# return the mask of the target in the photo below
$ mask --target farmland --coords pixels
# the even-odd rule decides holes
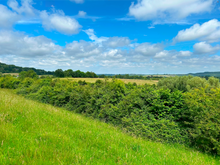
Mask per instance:
[[[138,85],[151,84],[149,85],[156,84],[157,84],[158,80],[148,80],[132,79],[119,79],[121,80],[125,83],[136,83]],[[82,81],[86,80],[85,81],[90,83],[94,83],[98,80],[100,80],[104,81],[106,79],[102,78],[60,78],[63,80],[77,81],[81,80]],[[108,79],[110,81],[113,79],[110,79],[112,78]]]

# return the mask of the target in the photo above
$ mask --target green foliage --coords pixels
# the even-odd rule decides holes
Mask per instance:
[[[185,125],[190,128],[189,133],[194,144],[201,149],[208,151],[214,152],[218,154],[220,154],[220,100],[220,88],[212,89],[211,90],[208,94],[206,88],[201,88],[199,89],[195,89],[185,94],[184,94],[186,102],[188,108],[183,112],[184,122]]]
[[[162,142],[190,144],[209,152],[214,152],[219,154],[220,124],[220,117],[219,113],[220,101],[219,103],[220,95],[219,81],[212,77],[207,80],[201,78],[188,76],[184,77],[167,78],[161,81],[159,89],[156,85],[142,85],[138,86],[130,83],[126,84],[120,80],[116,79],[112,79],[112,81],[104,81],[98,80],[93,84],[82,81],[76,82],[64,80],[48,78],[40,79],[34,79],[27,77],[23,79],[18,79],[10,76],[0,77],[0,87],[5,88],[16,89],[17,93],[29,98],[42,102],[65,108],[69,110],[89,116],[117,126],[134,135]]]
[[[63,70],[61,69],[57,69],[54,74],[56,77],[64,77],[65,75]]]
[[[1,78],[0,79],[0,87],[2,88],[15,89],[19,86],[20,82],[20,80],[18,80],[18,79],[8,75],[6,76],[5,76]]]
[[[35,71],[38,75],[53,75],[54,73],[55,72],[47,71],[39,69],[25,67],[21,67],[13,65],[9,65],[2,63],[0,63],[0,72],[5,73],[19,73],[23,71],[27,71],[31,70]]]
[[[88,71],[85,73],[79,70],[75,71],[74,71],[71,69],[69,69],[64,71],[61,69],[57,69],[55,72],[55,76],[58,77],[68,77],[81,78],[79,77],[84,78],[97,78],[98,76],[93,72],[88,72]]]
[[[80,85],[87,85],[86,81],[84,80],[85,81],[79,80],[78,83]]]
[[[217,157],[202,153],[190,148],[187,148],[181,145],[164,144],[130,136],[117,128],[105,123],[78,115],[53,106],[39,103],[14,94],[11,90],[0,89],[0,165],[18,165],[22,164],[29,165],[56,165],[60,164],[67,165],[113,165],[117,164],[122,165],[193,165],[215,165],[219,164],[219,157]],[[41,80],[34,80],[40,82]]]
[[[19,79],[24,80],[22,79],[29,78],[38,78],[38,76],[36,72],[32,70],[28,70],[30,71],[23,71],[19,73]]]
[[[158,87],[162,88],[169,89],[172,91],[179,90],[185,92],[189,91],[195,88],[199,88],[208,86],[207,90],[209,90],[211,88],[216,87],[214,88],[220,87],[219,79],[213,77],[209,77],[209,79],[207,80],[204,78],[189,76],[176,76],[174,77],[164,78],[159,81],[158,83]]]

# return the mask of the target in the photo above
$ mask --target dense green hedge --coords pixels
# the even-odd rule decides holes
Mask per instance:
[[[158,87],[170,89],[172,91],[179,90],[185,92],[192,90],[190,89],[199,88],[203,88],[207,86],[208,86],[207,90],[212,88],[216,88],[220,87],[219,79],[213,77],[209,77],[209,78],[207,81],[205,78],[189,76],[176,76],[174,77],[164,78],[159,81],[158,83]]]
[[[138,86],[135,84],[124,84],[121,80],[113,79],[111,82],[98,80],[94,84],[83,82],[75,82],[50,78],[38,79],[27,78],[21,79],[5,76],[0,79],[0,88],[16,89],[17,93],[29,98],[42,102],[65,108],[69,110],[99,119],[105,122],[113,124],[121,128],[134,135],[143,137],[157,141],[181,143],[195,146],[202,150],[218,154],[220,154],[220,93],[219,82],[212,78],[207,80],[190,77],[172,78],[167,78],[160,81],[158,87],[154,85],[144,85]]]

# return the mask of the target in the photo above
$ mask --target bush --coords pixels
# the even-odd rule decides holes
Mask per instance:
[[[205,151],[215,152],[216,153],[220,155],[220,100],[220,88],[215,89],[211,89],[211,91],[207,93],[207,92],[206,88],[201,88],[199,89],[195,89],[185,94],[184,93],[186,103],[188,107],[183,113],[184,120],[184,124],[189,128],[190,128],[189,133],[192,143],[201,149]]]
[[[19,86],[20,82],[20,80],[18,80],[18,79],[8,75],[5,76],[0,79],[0,87],[2,88],[15,89]]]
[[[169,89],[172,91],[180,90],[181,91],[186,92],[191,90],[195,88],[198,88],[203,87],[203,88],[208,86],[210,88],[205,88],[208,90],[211,88],[216,87],[214,88],[220,87],[219,79],[212,77],[211,77],[207,80],[204,78],[189,76],[176,76],[174,77],[164,78],[159,81],[158,83],[158,87],[162,88]]]

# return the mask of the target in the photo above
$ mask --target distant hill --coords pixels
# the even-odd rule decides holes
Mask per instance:
[[[199,73],[191,73],[187,74],[190,75],[202,77],[212,77],[210,76],[216,77],[220,77],[220,72],[203,72]]]
[[[20,73],[22,71],[26,71],[33,70],[39,75],[52,75],[55,73],[52,71],[47,71],[40,69],[25,67],[21,67],[13,65],[3,64],[5,63],[0,63],[0,72],[3,73]]]

